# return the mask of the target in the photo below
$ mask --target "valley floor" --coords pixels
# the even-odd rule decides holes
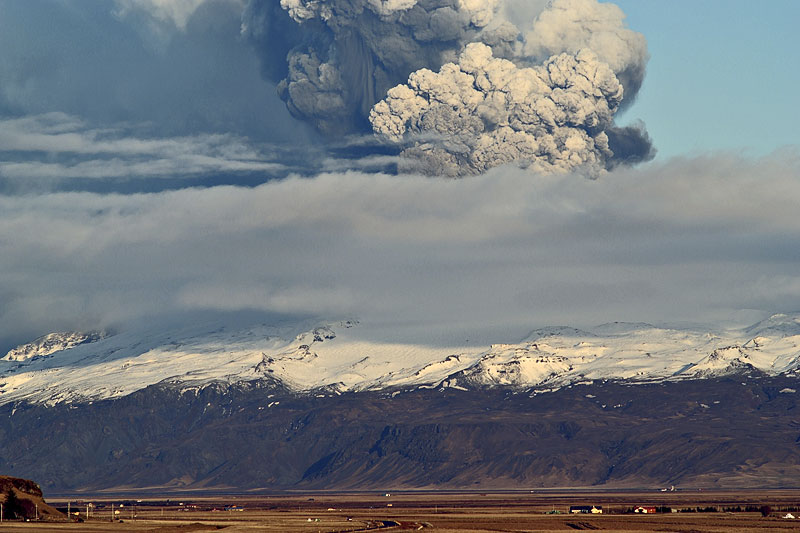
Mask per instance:
[[[88,521],[77,523],[2,523],[0,531],[19,532],[134,532],[170,533],[218,531],[233,532],[271,532],[422,531],[456,533],[521,532],[570,532],[578,530],[600,530],[608,532],[678,532],[695,533],[768,531],[772,533],[800,531],[800,519],[781,518],[800,506],[800,491],[686,491],[671,492],[548,491],[501,493],[447,493],[441,492],[292,494],[276,496],[216,497],[175,500],[147,500],[136,503],[115,501],[116,519],[112,524],[111,500],[93,499],[94,511]],[[603,507],[603,515],[568,514],[569,505],[594,505]],[[680,511],[654,514],[628,514],[624,511],[640,506],[668,507]],[[87,500],[71,501],[71,510],[81,509],[79,518],[84,519]],[[769,504],[773,511],[769,518],[751,509]],[[66,500],[50,502],[58,507],[66,506]],[[224,509],[232,506],[240,507],[244,510]],[[729,511],[736,507],[750,511]]]

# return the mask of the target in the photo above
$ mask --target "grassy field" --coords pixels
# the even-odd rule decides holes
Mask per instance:
[[[422,531],[455,533],[538,532],[564,532],[600,530],[610,532],[674,532],[679,533],[744,532],[762,531],[773,533],[800,531],[800,520],[783,519],[787,509],[800,507],[800,491],[710,492],[688,491],[666,492],[563,492],[503,493],[351,493],[211,498],[187,498],[183,500],[111,500],[99,498],[91,500],[93,508],[87,521],[85,514],[88,500],[71,500],[71,508],[83,522],[57,523],[31,522],[2,522],[0,531],[73,532],[141,532],[168,533],[213,531],[238,532],[273,532]],[[626,510],[640,505],[668,507],[681,511],[653,514],[625,514]],[[571,514],[567,512],[570,505],[602,505],[603,515]],[[729,512],[724,509],[769,506],[774,510],[768,518],[756,511]],[[49,502],[59,507],[66,506],[66,500]],[[241,506],[244,510],[224,510],[230,506]],[[697,508],[717,511],[697,512]],[[113,502],[115,520],[111,522]]]

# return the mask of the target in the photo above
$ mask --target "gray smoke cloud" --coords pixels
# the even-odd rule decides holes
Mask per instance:
[[[451,176],[479,173],[498,165],[516,163],[539,173],[579,169],[593,176],[613,166],[648,160],[654,152],[644,127],[617,128],[613,122],[615,112],[634,98],[642,83],[648,57],[645,37],[624,26],[624,15],[618,7],[593,0],[555,0],[543,6],[538,2],[526,6],[514,0],[250,0],[243,16],[242,32],[259,49],[264,75],[278,85],[278,91],[292,115],[311,124],[327,138],[371,131],[403,152],[401,169]],[[520,23],[521,12],[529,20]]]
[[[606,131],[609,141],[609,147],[615,157],[608,161],[610,167],[615,167],[621,165],[632,165],[653,159],[655,157],[656,151],[646,130],[643,123],[640,121],[631,125],[623,127],[612,126]]]

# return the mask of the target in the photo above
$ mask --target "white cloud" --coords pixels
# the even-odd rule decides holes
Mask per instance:
[[[118,16],[124,17],[138,10],[147,14],[155,21],[172,25],[179,30],[184,31],[190,18],[200,6],[211,0],[115,0]],[[224,0],[243,8],[244,4],[243,0]]]

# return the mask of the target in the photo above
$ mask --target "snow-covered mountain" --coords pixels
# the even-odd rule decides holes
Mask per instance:
[[[800,315],[779,314],[747,328],[717,332],[659,327],[641,323],[610,323],[586,330],[562,327],[537,329],[520,342],[482,346],[460,343],[380,341],[381,335],[371,325],[350,321],[214,327],[199,325],[182,329],[140,329],[105,335],[98,333],[52,334],[10,351],[0,362],[0,404],[21,400],[49,404],[120,397],[156,383],[171,383],[178,387],[190,387],[214,381],[235,382],[268,379],[295,391],[327,394],[351,391],[445,387],[468,388],[506,386],[540,392],[551,391],[571,384],[602,380],[625,380],[635,382],[696,379],[733,374],[789,374],[800,370]]]

